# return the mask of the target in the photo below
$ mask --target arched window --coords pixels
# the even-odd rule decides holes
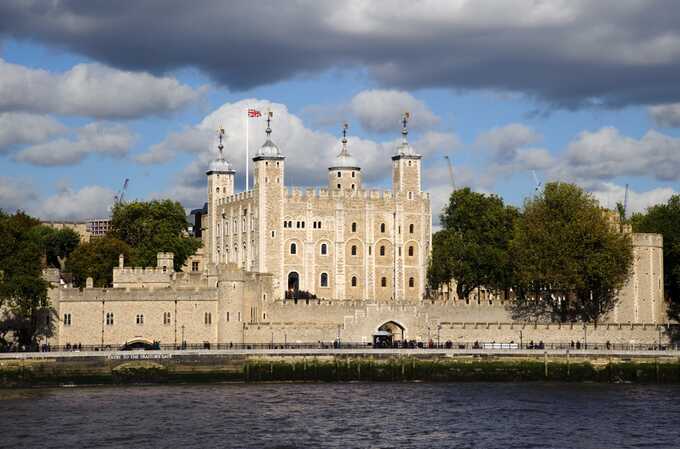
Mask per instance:
[[[296,243],[291,243],[290,248],[290,254],[295,255],[297,252],[297,248]]]
[[[337,177],[340,178],[341,177],[341,173],[339,170],[337,173]]]
[[[414,248],[412,245],[408,247],[408,255],[409,257],[413,257],[414,255]]]
[[[354,179],[355,175],[355,172],[353,171],[352,170],[351,175]]]
[[[353,222],[351,226],[351,230],[353,233],[357,231],[357,223],[355,222]]]
[[[340,189],[341,188],[341,184],[337,184],[337,188]]]
[[[354,190],[355,188],[355,184],[351,184],[351,189]]]
[[[385,256],[385,246],[380,246],[380,253],[379,251],[380,256]]]
[[[356,276],[352,276],[351,281],[351,285],[352,287],[356,287],[357,285],[357,278]]]
[[[385,233],[385,223],[381,223],[380,227],[380,231],[381,233]]]
[[[356,256],[357,254],[357,247],[356,245],[352,245],[351,250],[351,254],[352,256]]]
[[[412,234],[414,233],[414,224],[410,224],[409,227],[409,233]]]
[[[328,274],[326,273],[321,273],[320,280],[320,286],[323,287],[328,287]]]
[[[387,287],[387,281],[386,277],[382,277],[381,280],[381,287]]]
[[[328,251],[328,248],[326,243],[322,243],[321,246],[320,251],[321,255],[327,255]]]
[[[216,189],[216,193],[219,193],[220,192],[220,188],[218,186]]]
[[[410,277],[408,283],[410,288],[414,288],[415,286],[415,279],[412,277]]]

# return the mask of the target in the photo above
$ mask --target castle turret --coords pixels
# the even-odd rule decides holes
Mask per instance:
[[[215,264],[223,261],[223,236],[224,230],[221,218],[217,212],[220,200],[234,194],[234,178],[235,172],[227,160],[225,160],[223,154],[223,139],[225,135],[224,129],[220,128],[218,131],[219,142],[218,147],[219,153],[218,158],[210,163],[209,168],[206,174],[208,178],[208,214],[207,251],[208,259]]]
[[[345,123],[343,127],[343,137],[341,141],[341,150],[329,170],[328,178],[330,190],[357,190],[361,188],[361,169],[358,165],[357,161],[350,155],[347,145],[348,142],[346,134],[347,134],[348,124]]]
[[[274,114],[269,110],[267,117],[266,140],[253,159],[255,184],[254,189],[258,204],[258,227],[260,231],[258,241],[257,262],[256,266],[258,272],[271,272],[275,274],[275,278],[281,279],[283,263],[281,251],[283,243],[284,174],[284,166],[285,158],[271,139],[271,120]],[[266,253],[267,257],[261,257]]]
[[[408,135],[407,123],[410,116],[408,112],[404,114],[402,122],[402,141],[397,147],[396,154],[392,157],[393,165],[393,175],[392,180],[393,188],[393,192],[405,194],[410,199],[416,194],[421,192],[421,162],[422,156],[416,153],[409,144],[407,139]]]

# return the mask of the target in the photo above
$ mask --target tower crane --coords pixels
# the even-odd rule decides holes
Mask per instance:
[[[455,190],[455,185],[453,169],[452,163],[448,155],[443,156],[447,161],[449,174],[452,190]]]
[[[125,194],[127,190],[129,182],[129,178],[125,178],[123,185],[121,189],[114,197],[114,206],[123,203]]]
[[[532,170],[532,173],[535,186],[535,192],[537,193],[540,191],[541,183],[538,178],[536,173],[535,170]]]
[[[625,184],[625,190],[623,208],[623,220],[627,219],[626,218],[627,210],[628,206],[629,190],[629,184]]]

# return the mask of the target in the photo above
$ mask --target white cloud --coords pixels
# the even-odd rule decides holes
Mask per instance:
[[[671,196],[679,193],[670,187],[660,187],[649,190],[640,192],[630,189],[628,201],[627,216],[637,212],[644,212],[647,208],[656,204],[666,203]],[[614,209],[617,202],[623,203],[625,196],[625,187],[611,182],[603,182],[585,186],[586,190],[590,191],[603,207]]]
[[[0,209],[13,214],[17,210],[26,210],[34,204],[38,197],[30,183],[24,180],[2,176],[0,176]]]
[[[568,146],[560,164],[554,171],[553,176],[563,179],[611,179],[617,176],[631,176],[652,177],[664,181],[680,179],[680,139],[665,135],[653,130],[648,131],[642,138],[636,139],[622,135],[618,129],[611,127],[606,127],[594,132],[585,131],[578,135]]]
[[[99,118],[132,118],[155,114],[162,114],[178,110],[199,99],[204,89],[196,90],[170,77],[158,77],[145,73],[118,70],[99,64],[79,64],[64,73],[53,73],[6,62],[0,58],[0,111],[19,111],[39,113],[55,113],[65,115],[88,116]]]
[[[88,218],[108,217],[115,193],[110,189],[97,185],[85,186],[75,191],[61,182],[56,193],[47,197],[41,197],[30,182],[22,179],[6,177],[0,177],[0,209],[12,213],[18,210],[22,210],[43,220],[84,220]]]
[[[675,128],[680,127],[680,103],[674,103],[672,104],[656,105],[648,108],[648,113],[657,126],[664,127]]]
[[[143,164],[153,164],[165,162],[173,158],[175,154],[180,152],[197,154],[206,150],[206,142],[210,142],[213,134],[214,136],[214,130],[203,129],[192,127],[179,132],[174,132],[169,135],[161,142],[150,147],[148,151],[139,155],[134,159]]]
[[[217,156],[215,132],[220,126],[226,130],[225,156],[237,171],[237,177],[243,177],[245,167],[246,111],[251,107],[264,113],[262,118],[249,119],[250,159],[254,156],[264,141],[266,124],[264,117],[267,110],[273,111],[272,138],[286,158],[286,185],[325,185],[327,181],[327,169],[340,150],[340,136],[307,128],[299,117],[290,113],[285,105],[257,99],[246,99],[233,103],[226,103],[208,115],[196,126],[177,133],[173,133],[135,158],[142,163],[156,163],[170,160],[180,151],[198,156],[178,177],[177,184],[170,193],[173,197],[186,196],[197,202],[204,198],[205,172],[209,162]],[[391,157],[395,151],[399,138],[384,143],[349,135],[349,152],[359,161],[365,181],[368,185],[390,177]],[[429,154],[437,150],[451,150],[458,147],[459,141],[454,133],[427,132],[411,144],[418,153]]]
[[[90,154],[100,154],[115,157],[124,157],[135,140],[133,134],[123,125],[94,122],[76,130],[76,138],[72,140],[61,138],[24,148],[15,155],[15,160],[30,163],[35,165],[50,166],[76,164]]]
[[[392,132],[396,134],[400,129],[402,116],[405,112],[409,112],[411,116],[409,127],[413,129],[427,129],[437,125],[441,121],[424,103],[405,91],[389,90],[367,90],[361,92],[353,97],[349,106],[350,111],[359,121],[364,129],[375,132]]]
[[[64,189],[40,201],[36,207],[30,209],[32,213],[46,220],[82,220],[90,218],[97,218],[109,216],[115,193],[110,189],[96,185],[82,187],[80,190]]]
[[[476,142],[478,146],[489,149],[497,162],[502,163],[510,162],[515,159],[519,148],[536,143],[542,138],[539,134],[525,125],[518,123],[512,123],[502,127],[494,128],[479,135]]]
[[[29,114],[27,113],[0,113],[0,153],[8,152],[18,145],[25,144],[33,144],[42,142],[58,134],[66,132],[66,127],[49,116]]]

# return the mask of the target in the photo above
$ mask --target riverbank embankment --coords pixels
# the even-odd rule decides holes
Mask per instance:
[[[529,381],[675,383],[680,383],[680,351],[520,350],[371,349],[277,349],[273,350],[189,350],[165,351],[57,352],[0,354],[0,388],[44,386],[153,383],[234,382],[298,381],[303,382],[366,381]]]

